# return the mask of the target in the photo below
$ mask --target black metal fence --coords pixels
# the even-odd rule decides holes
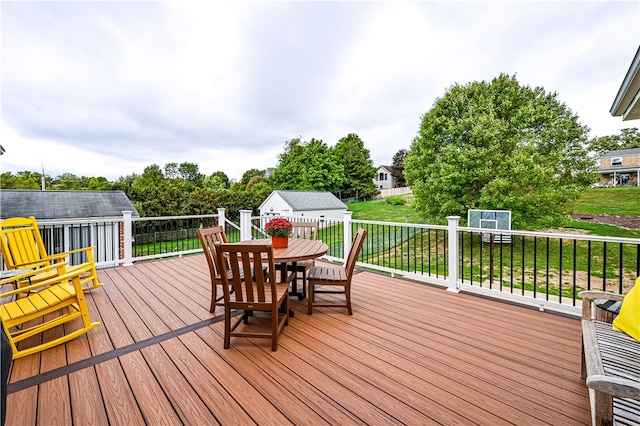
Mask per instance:
[[[459,285],[479,288],[576,306],[580,290],[594,289],[626,294],[640,274],[640,239],[603,237],[582,234],[511,231],[507,233],[483,229],[401,223],[343,220],[329,218],[295,217],[296,221],[317,221],[319,225],[317,237],[329,246],[327,257],[333,260],[343,260],[350,241],[345,244],[345,236],[352,238],[357,227],[362,226],[368,234],[358,259],[362,266],[395,275],[406,275],[439,283],[451,282],[452,274]],[[134,218],[130,223],[132,230],[132,258],[136,261],[154,257],[178,255],[198,252],[201,248],[196,232],[198,228],[214,226],[223,221],[229,242],[240,241],[244,224],[222,220],[216,215],[152,218]],[[87,246],[96,246],[94,253],[97,263],[114,264],[119,258],[121,227],[126,227],[126,221],[88,221],[73,223],[41,223],[42,234],[50,254]],[[250,238],[265,238],[264,225],[270,217],[254,218],[247,225]],[[451,230],[457,234],[453,248],[448,238]],[[72,263],[84,261],[81,253]],[[451,271],[450,262],[455,262],[455,270]]]

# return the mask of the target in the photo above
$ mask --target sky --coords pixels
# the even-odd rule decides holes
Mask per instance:
[[[618,134],[622,128],[640,127],[640,120],[624,122],[608,112],[640,43],[640,1],[344,1],[136,1],[0,2],[0,143],[6,151],[0,158],[0,172],[39,171],[53,177],[66,173],[91,177],[103,176],[112,181],[131,174],[141,174],[148,165],[187,162],[196,163],[205,176],[221,170],[237,181],[246,170],[275,167],[287,141],[299,137],[303,140],[320,139],[330,147],[352,132],[361,138],[375,166],[390,165],[396,151],[409,148],[419,129],[421,118],[453,85],[493,79],[501,73],[515,75],[520,84],[553,92],[591,129],[590,137]]]

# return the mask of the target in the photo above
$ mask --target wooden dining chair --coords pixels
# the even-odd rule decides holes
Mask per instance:
[[[310,316],[313,312],[313,307],[346,307],[349,315],[352,315],[351,298],[351,285],[352,277],[357,259],[362,248],[367,232],[362,228],[358,228],[357,232],[350,250],[344,267],[335,268],[331,267],[316,266],[311,268],[308,273],[307,278],[309,288],[308,295],[308,313]],[[346,299],[345,304],[325,301],[315,301],[315,295],[320,293],[331,294],[344,294]],[[334,286],[343,287],[343,290],[316,290],[316,286]]]
[[[284,326],[288,324],[289,313],[288,296],[289,282],[279,283],[277,279],[277,275],[271,243],[262,244],[216,243],[215,248],[217,265],[223,284],[225,317],[224,318],[224,349],[230,348],[230,337],[247,337],[270,338],[272,342],[272,351],[277,351],[278,337]],[[255,311],[264,311],[271,312],[271,329],[269,333],[254,330],[248,325],[249,321]],[[231,310],[242,310],[242,314],[236,317],[231,317]],[[254,274],[241,274],[242,270],[247,271],[253,267]],[[241,323],[245,324],[240,330],[236,331]]]
[[[317,239],[318,227],[318,222],[292,222],[292,238],[308,239],[313,240]],[[301,274],[302,282],[302,299],[306,298],[307,290],[307,276],[309,269],[315,265],[315,260],[305,260],[296,262],[295,272],[296,274]],[[289,263],[288,267],[293,267]],[[296,287],[292,290],[296,292]]]
[[[217,286],[223,285],[219,270],[216,265],[215,243],[227,243],[228,241],[223,226],[216,226],[210,228],[198,229],[197,234],[202,246],[209,268],[211,283],[211,299],[210,312],[213,313],[216,306],[222,306],[223,304],[224,293],[217,297]]]

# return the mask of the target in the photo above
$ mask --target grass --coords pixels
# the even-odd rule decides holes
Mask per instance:
[[[411,205],[395,205],[387,203],[385,199],[371,201],[352,203],[348,205],[348,209],[353,212],[353,219],[388,222],[411,223],[424,223],[424,220]],[[408,204],[412,198],[406,197],[402,197],[407,199]]]
[[[588,231],[588,233],[593,235],[614,237],[635,238],[640,238],[640,230],[632,230],[618,227],[611,225],[587,222],[571,220],[565,228],[576,229],[580,229]]]
[[[619,187],[615,188],[588,188],[576,204],[575,211],[581,213],[594,214],[604,214],[624,216],[640,216],[640,187]],[[404,205],[393,205],[388,203],[383,199],[367,202],[352,203],[348,205],[349,210],[353,212],[353,218],[357,220],[366,220],[405,223],[427,223],[410,204],[414,196],[403,196],[408,202]],[[576,229],[582,229],[593,235],[617,237],[640,238],[640,231],[625,229],[609,225],[571,220],[565,228]]]
[[[575,211],[580,213],[595,214],[603,214],[625,216],[640,216],[640,187],[627,187],[605,188],[589,188],[578,201],[575,207]]]
[[[539,239],[516,237],[512,244],[497,248],[495,254],[496,270],[504,268],[515,276],[510,278],[513,288],[521,288],[523,280],[528,290],[533,288],[529,281],[535,281],[534,275],[542,278],[547,268],[556,281],[562,273],[562,283],[535,282],[538,291],[542,291],[541,285],[545,286],[544,292],[572,297],[573,288],[567,281],[573,279],[573,271],[589,272],[594,279],[600,277],[612,280],[620,276],[620,262],[622,262],[626,282],[629,274],[633,274],[637,266],[637,247],[613,243],[605,244],[566,240],[561,244],[556,240]],[[435,233],[417,235],[397,234],[408,230],[398,230],[392,226],[381,230],[381,234],[370,248],[370,254],[384,266],[397,268],[396,261],[402,262],[399,269],[412,270],[429,270],[444,273],[446,262],[444,234],[438,241]],[[625,187],[624,188],[588,189],[579,202],[577,211],[594,214],[640,215],[640,187]],[[398,206],[387,203],[383,199],[373,202],[349,204],[354,219],[406,223],[425,223],[411,205]],[[464,262],[461,266],[461,275],[476,282],[488,279],[491,253],[479,240],[480,236],[476,235],[472,244],[466,234]],[[633,238],[640,238],[640,230],[630,230],[610,225],[570,220],[566,228],[581,229],[592,235]],[[424,249],[421,255],[415,258],[416,246]],[[468,250],[474,249],[473,257]],[[474,264],[467,263],[474,258]]]

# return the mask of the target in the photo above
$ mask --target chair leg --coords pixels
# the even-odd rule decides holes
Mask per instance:
[[[302,293],[303,299],[307,297],[307,285],[306,270],[303,270],[302,273]]]
[[[308,302],[308,315],[312,315],[312,313],[313,307],[312,307],[314,295],[314,285],[312,281],[308,281],[308,292],[307,296]]]
[[[212,286],[212,292],[211,303],[209,312],[212,313],[214,313],[217,296],[217,287],[214,283]]]
[[[286,316],[284,325],[287,326],[288,326],[289,313],[289,301],[287,296],[284,301],[284,311]]]
[[[350,293],[350,286],[345,286],[345,292],[348,315],[352,315],[352,311]]]
[[[104,284],[99,281],[96,267],[94,266],[91,270],[90,275],[91,273],[91,280],[93,283],[93,285],[89,287],[84,289],[85,291],[90,290],[96,289],[103,286]]]
[[[278,309],[274,308],[272,312],[272,316],[271,321],[272,329],[271,334],[272,332],[272,351],[276,351],[277,350],[278,342],[278,330],[279,320]],[[285,315],[287,314],[285,310]]]
[[[225,306],[225,313],[224,324],[225,328],[224,335],[224,349],[228,349],[230,345],[231,321],[230,310],[229,308]]]

